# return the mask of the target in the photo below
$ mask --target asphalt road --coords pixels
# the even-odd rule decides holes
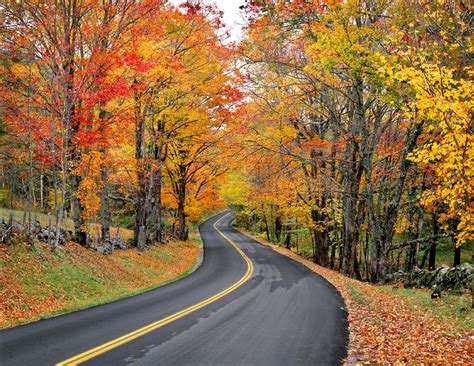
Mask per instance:
[[[193,274],[176,282],[136,296],[100,306],[6,330],[0,332],[0,365],[52,365],[88,351],[125,335],[120,345],[107,351],[103,346],[95,357],[89,359],[80,365],[313,365],[337,365],[346,355],[347,333],[347,315],[343,301],[337,291],[325,280],[302,265],[279,254],[231,228],[232,215],[223,213],[205,222],[200,228],[205,250],[203,263]],[[192,306],[201,302],[200,308],[140,336],[135,331],[185,309],[194,310]],[[219,220],[217,227],[221,233],[235,243],[251,261],[249,265],[241,254],[212,226]],[[250,279],[243,278],[252,266]],[[227,290],[221,297],[214,297],[230,287],[232,291]]]

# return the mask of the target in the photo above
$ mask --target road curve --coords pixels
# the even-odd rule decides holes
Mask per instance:
[[[178,281],[142,294],[108,304],[6,330],[0,332],[0,365],[53,365],[130,334],[186,309],[194,310],[146,333],[134,339],[126,339],[122,344],[85,361],[80,365],[334,365],[346,356],[347,333],[347,315],[343,301],[337,291],[325,280],[302,265],[260,244],[230,227],[233,216],[223,212],[199,226],[204,245],[204,262],[192,275]],[[249,272],[249,265],[243,257],[250,258],[253,272],[250,278],[244,278]],[[230,242],[242,249],[242,255]],[[224,292],[222,297],[215,295]]]

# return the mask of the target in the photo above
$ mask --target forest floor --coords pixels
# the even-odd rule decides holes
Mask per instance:
[[[257,237],[256,240],[271,247],[276,251],[301,263],[325,278],[337,288],[345,300],[349,313],[349,328],[350,336],[348,354],[346,365],[363,364],[444,364],[471,365],[474,354],[474,312],[471,308],[471,296],[467,294],[460,296],[444,296],[440,299],[432,300],[428,290],[406,289],[390,286],[380,286],[348,278],[338,272],[319,266],[290,250],[267,242]],[[255,236],[242,229],[248,235]]]
[[[202,247],[197,230],[191,233],[191,240],[184,242],[170,242],[164,245],[154,246],[142,252],[134,248],[123,250],[116,250],[113,254],[106,256],[71,242],[59,247],[53,251],[50,245],[42,243],[30,246],[20,242],[7,245],[0,244],[0,307],[3,311],[0,317],[0,327],[5,328],[77,310],[127,297],[165,284],[186,276],[194,270],[201,254]]]

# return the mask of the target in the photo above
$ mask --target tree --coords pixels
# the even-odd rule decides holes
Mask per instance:
[[[422,153],[426,141],[434,137],[437,145],[440,138],[439,128],[425,129],[432,121],[444,119],[434,106],[439,104],[450,116],[461,115],[462,127],[455,133],[462,138],[457,153],[448,153],[458,162],[470,149],[467,136],[471,135],[469,89],[473,87],[464,80],[458,81],[466,75],[467,15],[464,5],[444,2],[426,4],[380,1],[269,2],[250,2],[247,6],[249,24],[242,50],[251,107],[248,112],[245,135],[249,148],[261,157],[267,154],[279,155],[275,162],[293,183],[289,188],[297,198],[291,204],[301,208],[306,205],[309,219],[303,224],[314,231],[315,262],[328,264],[328,251],[338,248],[342,271],[350,276],[360,277],[361,261],[366,275],[374,281],[383,282],[390,267],[391,252],[408,246],[410,266],[417,263],[418,244],[450,235],[448,227],[442,232],[423,238],[425,213],[422,206],[431,190],[442,190],[443,183],[437,179],[433,164],[428,168],[429,156]],[[446,188],[455,176],[466,174],[459,184],[467,187],[469,163],[460,163],[455,171],[440,170]],[[456,222],[460,218],[450,217],[459,236],[468,235],[471,229],[465,230],[466,222]],[[445,91],[456,90],[460,96],[436,98],[436,88]],[[463,207],[469,207],[467,197],[472,196],[471,188],[460,188],[464,199]],[[444,66],[458,61],[464,66],[452,71]],[[453,195],[446,198],[453,207],[462,207]],[[451,209],[439,207],[441,222]],[[416,224],[406,223],[405,214],[416,220]],[[471,213],[464,209],[462,215],[471,221]],[[332,220],[341,207],[341,220]],[[455,145],[454,139],[448,137],[445,143]],[[424,109],[423,104],[427,98],[432,102]],[[434,40],[440,41],[431,48],[427,45]],[[294,210],[289,216],[298,218],[298,211]],[[436,213],[425,204],[424,209]],[[445,80],[450,87],[443,86]]]

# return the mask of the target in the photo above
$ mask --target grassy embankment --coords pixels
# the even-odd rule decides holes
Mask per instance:
[[[42,243],[30,247],[23,243],[13,241],[8,246],[0,243],[0,308],[4,311],[0,315],[0,327],[8,327],[77,310],[112,301],[158,287],[183,277],[190,273],[196,265],[201,252],[201,244],[199,234],[194,229],[188,242],[171,242],[140,252],[133,248],[125,250],[116,250],[112,255],[106,256],[82,247],[74,243],[69,243],[53,251],[50,245]],[[43,225],[47,225],[47,215],[37,214],[36,218]],[[131,232],[125,229],[119,229],[119,236],[129,237]],[[8,217],[10,210],[0,210],[0,216]],[[23,214],[18,211],[15,216]]]

